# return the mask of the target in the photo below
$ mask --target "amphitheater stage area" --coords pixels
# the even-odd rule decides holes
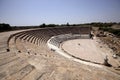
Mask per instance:
[[[112,59],[111,55],[108,54],[110,54],[110,50],[106,49],[100,45],[100,43],[95,39],[75,39],[73,40],[69,40],[62,43],[61,47],[63,51],[71,56],[73,56],[75,58],[85,61],[94,63],[99,64],[103,64],[105,59],[106,59],[107,56],[109,62],[114,66],[116,66],[116,62],[114,60],[110,60]]]
[[[70,40],[63,42],[63,44],[61,46],[62,49],[67,53],[77,58],[81,58],[80,59],[88,61],[102,64],[103,62],[104,64],[104,58],[106,57],[106,53],[103,52],[97,44],[96,40],[88,39],[73,39],[75,40]]]

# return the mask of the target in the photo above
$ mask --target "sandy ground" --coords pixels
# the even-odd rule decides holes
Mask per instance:
[[[62,45],[63,50],[72,55],[79,58],[86,60],[93,61],[91,62],[103,63],[104,61],[105,56],[106,56],[104,52],[101,50],[99,46],[97,46],[97,44],[96,40],[88,39],[77,39],[73,40],[65,41]]]

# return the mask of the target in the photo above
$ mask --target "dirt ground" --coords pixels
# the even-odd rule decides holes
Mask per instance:
[[[107,49],[106,48],[104,45],[100,45],[99,41],[96,39],[74,39],[76,40],[72,40],[66,41],[64,42],[61,47],[62,47],[63,50],[69,54],[81,59],[83,59],[89,61],[98,63],[103,64],[104,62],[105,57],[106,59],[106,55],[108,57],[108,61],[110,61],[110,62],[113,66],[117,66],[117,64],[115,60],[111,57],[113,55],[110,53],[111,51]]]

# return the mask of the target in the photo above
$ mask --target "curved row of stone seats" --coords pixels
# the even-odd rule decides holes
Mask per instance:
[[[30,35],[31,34],[27,34],[23,39],[23,40],[27,40],[27,39]]]
[[[31,65],[27,63],[21,70],[20,68],[20,71],[17,67],[13,67],[17,70],[19,70],[18,72],[12,76],[11,77],[10,79],[12,80],[16,79],[14,80],[20,80],[25,78],[23,77],[25,77],[35,70],[35,68]],[[17,37],[16,42],[17,47],[24,47],[23,45],[21,46],[22,45],[18,44],[22,42],[19,42],[23,40],[18,38]],[[26,61],[22,61],[25,62],[28,60],[26,58]],[[21,65],[20,62],[19,65]],[[22,50],[21,48],[19,49]],[[26,35],[27,35],[27,34],[26,33]],[[24,44],[24,43],[23,42],[23,44]],[[23,66],[23,63],[22,64]]]
[[[31,37],[29,41],[26,40],[24,40],[24,38],[25,36],[23,37],[23,39],[20,39],[18,38],[18,39],[16,39],[16,46],[18,48],[18,51],[20,51],[22,53],[24,52],[24,53],[27,53],[27,54],[33,54],[36,55],[36,53],[41,55],[42,54],[42,55],[48,55],[49,52],[47,54],[45,49],[46,49],[46,45],[42,43],[41,43],[42,41],[41,41],[41,38],[38,38],[36,39],[35,35],[36,36],[36,34],[31,34],[31,35],[29,34],[30,36],[28,36],[28,38]],[[40,42],[40,45],[39,46],[42,49],[42,51],[38,51],[39,50],[38,48],[35,48],[33,47],[34,45],[31,44],[32,45],[31,48],[27,48],[31,46],[26,46],[30,44],[32,39],[31,38],[33,38],[33,41],[32,42],[34,44],[34,42],[38,41],[37,42]],[[27,45],[24,45],[24,44],[29,43]],[[27,32],[26,32],[27,33]],[[27,34],[26,35],[27,35]],[[32,36],[32,37],[31,36]],[[42,44],[43,44],[43,45]],[[26,50],[25,49],[26,49]],[[38,50],[37,50],[38,49]],[[48,49],[49,50],[49,49]],[[45,53],[44,53],[45,52]]]
[[[74,27],[66,28],[68,27],[65,27],[61,28],[50,28],[40,29],[28,31],[25,31],[21,33],[17,33],[15,36],[14,34],[15,38],[15,42],[17,38],[18,39],[19,37],[20,40],[27,41],[34,44],[39,44],[39,46],[46,46],[47,41],[53,36],[55,36],[59,34],[71,33],[75,34],[80,33],[80,29],[82,29],[78,27],[72,28]],[[51,43],[57,46],[59,46],[61,42],[67,40],[71,36],[64,36],[68,38],[67,39],[65,38],[57,38],[59,39],[56,38],[55,40],[51,41]],[[19,47],[18,51],[20,49]]]
[[[20,32],[10,35],[10,36],[7,42],[9,47],[9,42],[13,41],[12,43],[14,43],[10,45],[12,45],[14,49],[12,49],[17,51],[15,52],[20,52],[17,46],[16,41],[20,41],[21,40],[26,36],[29,34],[29,30]],[[12,40],[12,39],[13,39],[14,40]],[[10,40],[11,40],[11,41],[10,41]]]
[[[83,29],[80,28],[82,27],[68,27],[70,28],[66,27],[62,27],[64,28],[50,28],[40,29],[28,31],[26,31],[18,35],[17,38],[18,38],[22,39],[26,41],[27,39],[27,41],[35,44],[35,43],[41,45],[42,45],[46,44],[49,39],[53,36],[59,35],[62,34],[70,34],[71,33],[76,34],[80,33],[78,34],[83,33],[87,33],[84,31],[85,29],[86,31],[87,30],[86,27],[84,30]],[[81,31],[85,32],[79,32]]]
[[[26,41],[31,43],[35,43],[36,41],[36,37],[34,35],[36,34],[32,34],[31,36],[32,31],[29,35],[29,31],[28,33],[26,32],[25,36],[21,38],[20,36],[21,40],[20,38],[21,42],[22,42],[21,44],[23,47],[23,50],[22,48],[22,47],[20,48],[19,46],[19,49],[21,49],[20,51],[27,52],[27,50],[24,50],[24,47],[23,44],[22,44],[25,40]],[[19,40],[18,42],[20,47],[20,45],[19,41],[20,42]]]
[[[52,35],[49,36],[49,35],[47,35],[47,37],[43,37],[46,36],[46,34],[41,32],[41,35],[39,35],[40,33],[38,34],[36,33],[37,35],[34,34],[30,34],[26,32],[25,34],[27,35],[23,37],[23,35],[20,36],[18,38],[16,38],[16,44],[17,44],[17,46],[21,46],[21,45],[18,45],[20,43],[19,40],[21,40],[22,41],[29,34],[29,36],[27,37],[34,36],[34,37],[30,37],[33,38],[33,40],[32,39],[29,39],[26,41],[31,42],[31,40],[32,40],[32,43],[36,42],[37,39],[35,39],[37,36],[38,40],[40,40],[39,42],[42,42],[42,43],[40,43],[40,44],[44,43],[45,45],[46,42],[51,36],[54,35],[53,32]],[[31,73],[31,70],[33,70],[34,69],[34,67],[32,68],[32,66],[30,68],[28,66],[26,66],[22,70],[20,70],[14,67],[17,70],[17,73],[15,73],[13,72],[11,73],[12,75],[11,76],[10,79],[13,79],[16,78],[16,79],[23,79],[23,76],[22,75],[20,75],[22,72],[26,74],[23,74],[24,76],[28,74],[30,75],[30,74],[33,74]],[[29,71],[26,71],[25,69],[28,69]],[[35,77],[35,74],[31,75]],[[22,39],[18,39],[22,37]],[[40,46],[44,46],[44,45],[40,45]],[[38,76],[38,80],[40,75]],[[39,38],[39,37],[42,37],[42,38]],[[23,72],[25,70],[26,72]],[[36,71],[34,70],[36,74]],[[9,78],[6,78],[6,79],[9,79]],[[12,73],[14,73],[13,75]],[[26,78],[26,79],[28,79]],[[48,33],[47,33],[48,34]],[[44,34],[44,35],[43,34]],[[56,34],[55,34],[56,35]],[[24,43],[23,43],[24,44]],[[20,63],[19,63],[20,64]],[[11,69],[12,70],[12,69]],[[32,71],[33,72],[33,71]],[[29,76],[28,76],[29,77]],[[37,79],[37,78],[36,79]]]
[[[26,58],[23,58],[22,56],[22,58],[16,54],[13,50],[7,51],[5,50],[9,48],[8,47],[15,45],[15,41],[14,43],[15,39],[15,35],[21,34],[24,32],[18,31],[12,31],[10,32],[6,32],[0,33],[0,49],[1,47],[0,53],[0,80],[19,80],[17,79],[21,80],[25,75],[29,74],[29,72],[31,72],[34,68],[33,66],[29,64],[26,60]],[[5,52],[1,52],[3,49],[4,51]],[[13,37],[14,39],[12,39]],[[10,42],[10,46],[9,44]],[[3,48],[4,45],[4,49]],[[17,46],[13,46],[15,47]]]
[[[20,43],[20,39],[22,41],[23,40],[23,41],[31,42],[31,40],[33,36],[33,39],[35,39],[35,36],[29,34],[29,32],[28,33],[27,32],[25,34],[21,35],[21,36],[17,37],[17,39],[15,40],[15,42],[18,42],[16,43],[16,46],[19,52],[20,51],[20,52],[27,52],[27,50],[24,50],[24,47],[22,43]],[[19,46],[18,46],[18,43],[19,43]],[[16,36],[18,36],[16,35]],[[23,37],[23,36],[25,36]],[[26,37],[24,38],[24,37]],[[26,40],[25,39],[26,38]],[[25,35],[26,35],[26,36]],[[27,36],[27,37],[26,36]]]
[[[75,27],[66,28],[68,27],[64,27],[62,28],[58,29],[60,28],[50,28],[40,29],[36,30],[26,31],[24,35],[23,34],[21,38],[20,36],[21,40],[23,37],[25,41],[27,37],[30,37],[26,40],[29,42],[33,43],[37,42],[37,44],[40,43],[39,45],[42,44],[42,45],[48,41],[48,39],[49,39],[53,36],[59,35],[62,34],[67,34],[71,33],[76,34],[81,33],[80,31],[84,31],[85,32],[81,32],[84,33],[86,32],[84,30],[86,29],[83,30],[81,28],[77,27],[73,28]],[[39,40],[41,41],[36,41]]]
[[[38,30],[25,31],[25,32],[21,33],[20,34],[16,35],[16,39],[19,38],[22,40],[23,39],[23,40],[27,40],[28,42],[34,43],[37,42],[37,45],[39,43],[39,45],[44,45],[44,43],[46,43],[50,37],[52,37],[53,35],[58,35],[56,34],[58,32],[58,34],[65,34],[67,31],[66,30],[67,28],[61,28],[61,30],[59,30],[59,28],[55,28],[53,29],[53,28],[49,28],[49,29],[38,29]],[[73,30],[70,30],[69,33],[72,32]],[[56,32],[56,33],[53,33],[53,31]],[[59,30],[59,32],[57,30]],[[39,38],[37,39],[37,38]],[[74,28],[73,28],[74,29]],[[37,41],[38,40],[38,41]],[[42,44],[43,43],[43,44]]]
[[[13,34],[10,35],[7,41],[8,49],[9,47],[9,43],[11,39],[11,38],[15,37],[14,42],[15,42],[18,37],[24,34],[24,30],[23,32],[20,32]]]
[[[13,35],[15,36],[15,40],[19,38],[21,40],[25,40],[29,41],[31,38],[32,37],[34,36],[30,35],[30,34],[29,30],[28,32],[24,32]],[[29,38],[28,39],[28,37],[29,37]]]
[[[31,30],[30,34],[29,32],[25,32],[27,33],[22,37],[20,38],[22,39],[32,43],[34,38],[35,38],[35,35]],[[31,34],[32,33],[34,34]]]
[[[23,35],[24,37],[26,33],[26,31],[22,31],[24,32],[19,32],[15,34],[13,34],[9,37],[8,42],[8,46],[10,47],[9,43],[11,39],[12,42],[13,41],[11,45],[13,46],[11,47],[13,51],[14,50],[15,50],[17,54],[19,51],[19,50],[16,44],[17,39],[22,39]],[[12,40],[12,39],[13,39],[14,40]]]
[[[81,35],[79,34],[74,34],[76,35],[72,34],[63,34],[65,35],[60,35],[52,37],[49,41],[49,43],[59,48],[60,44],[64,41],[73,39],[77,39],[81,38]],[[87,38],[90,38],[88,35]]]
[[[34,40],[34,36],[29,34],[31,33],[28,31],[26,33],[25,31],[23,35],[21,35],[15,39],[16,46],[19,53],[23,52],[27,53],[29,51],[24,47],[23,43],[26,41],[32,43],[31,41],[32,37]],[[16,34],[16,36],[17,36],[17,35]]]
[[[16,43],[17,44],[17,47],[19,51],[21,51],[21,52],[27,52],[28,54],[35,54],[36,55],[36,54],[40,54],[41,55],[41,54],[45,56],[48,55],[48,53],[51,53],[48,51],[49,49],[47,47],[45,42],[45,39],[47,41],[53,35],[47,36],[47,37],[42,37],[42,36],[46,36],[47,34],[44,33],[44,30],[43,31],[39,31],[43,29],[37,30],[34,31],[34,33],[36,33],[36,34],[31,34],[31,33],[33,33],[32,29],[30,32],[31,32],[30,34],[29,33],[27,34],[27,31],[26,34],[28,36],[28,38],[31,37],[29,41],[28,42],[26,36],[23,37],[23,39],[20,39],[18,38],[17,41],[16,41],[17,43]],[[39,46],[40,48],[38,49],[38,48],[33,48],[34,45],[28,43],[31,43],[30,41],[32,40],[31,38],[33,38],[33,40],[32,43],[34,44],[34,42],[37,42],[37,44],[39,44]],[[25,48],[26,49],[26,51],[24,51],[24,49],[23,48]],[[20,46],[24,46],[22,48]],[[41,32],[41,33],[38,33],[38,32]],[[30,46],[27,46],[27,45],[30,45]],[[39,49],[42,49],[39,51]],[[26,38],[26,40],[24,38]],[[26,46],[25,44],[27,44]],[[45,35],[42,34],[45,34]],[[24,40],[22,41],[22,40]],[[35,31],[36,31],[36,32]],[[53,34],[53,33],[52,34]],[[49,34],[48,34],[49,35]],[[29,35],[29,36],[28,35]],[[31,36],[32,36],[32,37]],[[38,49],[38,50],[37,49]],[[47,53],[48,52],[48,53]]]
[[[55,37],[51,39],[49,43],[53,44],[54,46],[59,47],[61,43],[62,42],[66,39],[64,38]]]

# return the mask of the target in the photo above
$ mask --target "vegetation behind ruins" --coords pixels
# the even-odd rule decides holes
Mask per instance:
[[[112,33],[118,37],[120,37],[120,29],[115,29],[107,27],[100,27],[99,30],[107,31],[111,33]]]

